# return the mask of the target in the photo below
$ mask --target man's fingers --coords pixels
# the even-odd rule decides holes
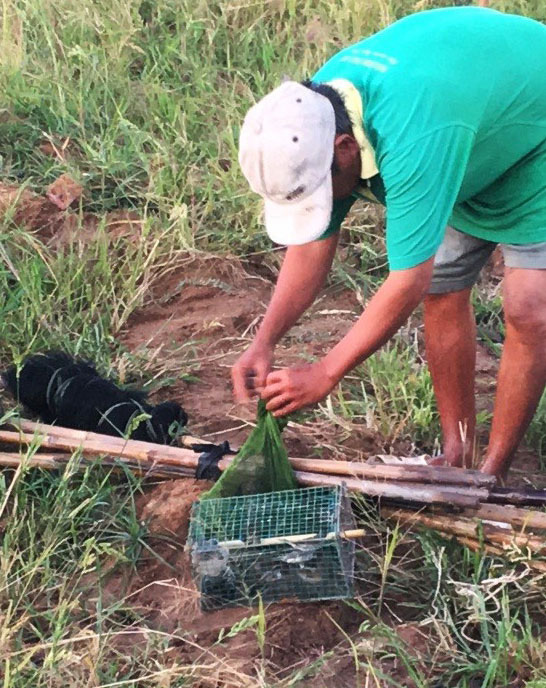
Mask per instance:
[[[265,400],[269,400],[274,397],[282,395],[286,393],[286,389],[285,385],[281,384],[277,384],[269,385],[269,384],[262,389],[260,394],[261,398]]]
[[[246,389],[250,391],[256,389],[256,379],[257,381],[256,373],[252,370],[245,370],[244,375],[244,381]]]
[[[272,398],[266,405],[266,409],[272,412],[279,411],[288,404],[292,403],[292,397],[287,394],[281,394]]]
[[[277,370],[269,373],[266,378],[265,382],[265,386],[268,387],[271,385],[281,383],[285,381],[286,377],[286,372],[283,370]]]
[[[232,376],[233,391],[236,400],[240,403],[245,403],[251,400],[251,394],[247,383],[246,370],[238,368],[233,368],[231,372]]]
[[[259,395],[261,395],[262,390],[264,389],[266,376],[264,375],[260,376],[259,373],[254,370],[251,370],[246,372],[245,379],[245,384],[248,394],[252,397]]]
[[[255,389],[265,388],[266,384],[267,378],[270,372],[270,366],[265,363],[261,363],[256,365],[254,372],[254,385]]]
[[[281,417],[289,414],[295,411],[297,411],[300,407],[296,402],[292,402],[288,404],[273,412],[273,417]]]

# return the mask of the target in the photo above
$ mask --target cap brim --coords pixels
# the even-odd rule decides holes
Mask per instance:
[[[290,203],[279,204],[265,199],[265,224],[267,233],[273,242],[285,246],[305,244],[316,240],[325,232],[330,222],[332,210],[333,198],[331,174],[329,172],[324,180],[314,192],[300,201],[294,201]]]

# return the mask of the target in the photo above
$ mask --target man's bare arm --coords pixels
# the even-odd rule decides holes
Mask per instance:
[[[267,400],[267,408],[279,416],[287,414],[323,399],[347,372],[371,355],[393,336],[423,298],[429,285],[433,269],[434,258],[412,269],[393,272],[370,301],[364,312],[342,340],[322,359],[312,364],[270,372],[266,379],[266,384],[261,393],[262,397]]]
[[[248,401],[252,394],[260,391],[273,364],[273,350],[278,341],[296,322],[314,300],[322,287],[333,260],[338,242],[338,234],[326,239],[288,248],[281,269],[272,298],[257,334],[251,345],[236,362],[232,369],[232,380],[235,397],[239,401]]]
[[[333,261],[338,241],[338,233],[331,237],[299,246],[292,246],[287,249],[272,298],[256,336],[257,340],[269,346],[274,346],[314,301],[324,283]]]
[[[348,372],[375,352],[394,335],[425,296],[433,271],[434,257],[411,269],[392,272],[372,299],[359,319],[347,334],[325,357],[324,362],[329,377],[338,381]]]

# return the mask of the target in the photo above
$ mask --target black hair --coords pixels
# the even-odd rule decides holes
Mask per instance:
[[[342,97],[335,89],[326,83],[314,82],[310,80],[304,80],[302,85],[319,94],[326,97],[334,108],[336,135],[341,134],[348,134],[353,135],[353,126]],[[337,174],[339,170],[334,156],[332,162],[331,171],[333,175]]]
[[[317,93],[326,97],[331,104],[334,110],[335,118],[336,134],[348,134],[353,135],[353,126],[341,95],[332,87],[326,83],[314,82],[310,80],[304,80],[302,85]]]

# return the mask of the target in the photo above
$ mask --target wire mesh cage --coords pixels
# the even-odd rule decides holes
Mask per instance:
[[[259,596],[265,602],[293,599],[310,601],[351,597],[353,593],[354,561],[354,542],[342,537],[342,532],[355,526],[349,498],[344,488],[317,487],[263,494],[204,500],[193,505],[188,542],[194,578],[201,595],[202,610],[209,610],[228,606],[255,605]]]

